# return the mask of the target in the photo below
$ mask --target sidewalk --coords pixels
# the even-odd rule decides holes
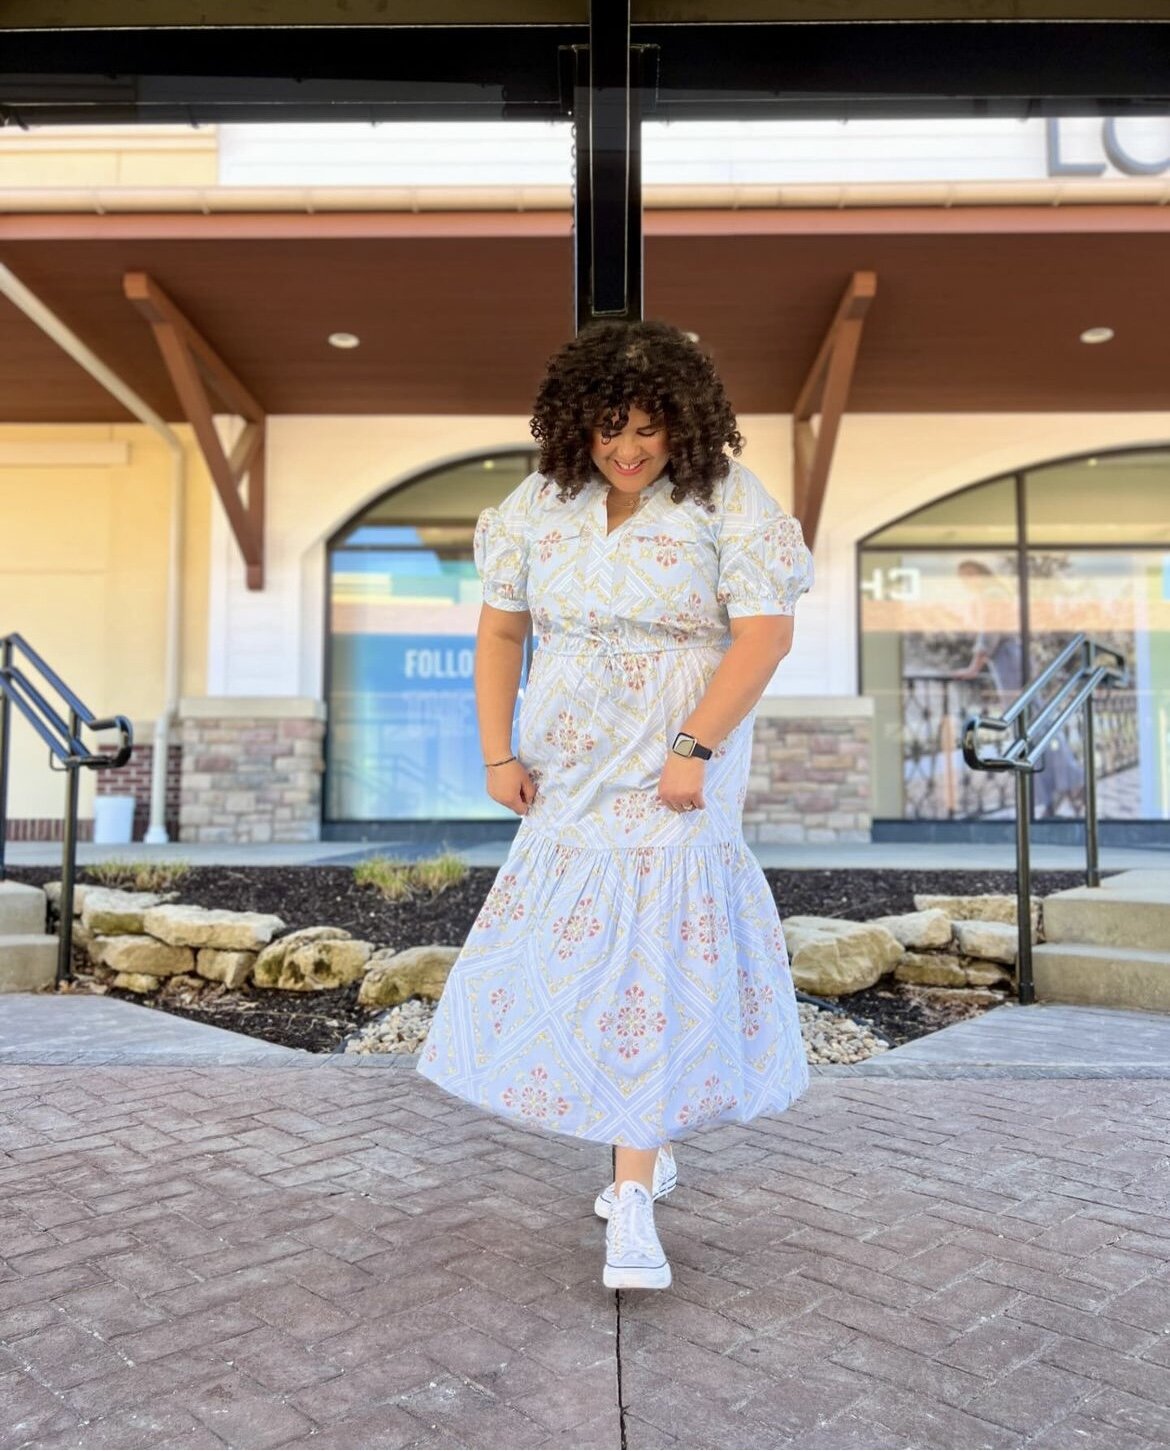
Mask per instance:
[[[348,865],[381,854],[409,862],[450,848],[470,866],[499,866],[507,856],[511,833],[472,844],[451,843],[437,827],[433,839],[248,845],[185,843],[106,845],[83,842],[77,846],[78,866],[114,858],[147,861],[187,860],[193,866],[223,865],[254,866]],[[965,871],[1015,870],[1014,847],[1009,843],[840,843],[754,844],[750,847],[762,867],[792,870],[880,869]],[[1104,871],[1147,869],[1170,871],[1170,849],[1119,847],[1103,847],[1099,862]],[[5,855],[9,866],[61,866],[62,843],[9,842]],[[1032,854],[1033,870],[1084,871],[1084,847],[1035,845]]]
[[[1170,1442],[1170,1079],[1132,1076],[1166,1062],[1170,1017],[1068,1009],[1004,1007],[948,1030],[884,1056],[883,1073],[823,1068],[788,1113],[702,1131],[678,1143],[680,1186],[655,1212],[675,1276],[669,1292],[606,1292],[600,1282],[605,1232],[591,1201],[611,1173],[607,1146],[521,1128],[452,1098],[414,1072],[413,1060],[356,1060],[276,1050],[259,1062],[0,1062],[0,1191],[5,1227],[0,1274],[0,1445],[38,1447],[667,1447],[1160,1447]],[[161,1013],[138,1005],[85,1022],[87,999],[44,997],[23,1020],[26,1057],[53,1046],[32,1036],[35,1013],[72,1012],[63,1046],[111,1056],[155,1044]],[[173,1033],[221,1054],[257,1044],[184,1022]],[[1053,1046],[1052,1076],[1034,1076],[1037,1041]],[[892,1077],[895,1063],[940,1077]]]

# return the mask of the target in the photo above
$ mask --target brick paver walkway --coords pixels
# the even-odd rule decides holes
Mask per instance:
[[[758,1446],[763,1447],[1165,1447],[1170,1438],[1170,1081],[818,1079],[789,1114],[700,1133],[679,1145],[680,1187],[656,1212],[676,1280],[669,1292],[608,1293],[599,1282],[605,1232],[591,1199],[610,1172],[607,1147],[519,1129],[455,1101],[404,1065],[373,1068],[338,1063],[308,1066],[0,1066],[0,1434],[6,1447]]]

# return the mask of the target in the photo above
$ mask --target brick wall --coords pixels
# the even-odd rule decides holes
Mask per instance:
[[[321,798],[324,766],[325,709],[321,702],[288,697],[220,698],[182,701],[182,762],[179,841],[246,843],[315,841],[320,839]]]
[[[763,697],[757,707],[753,736],[753,752],[743,815],[745,837],[750,844],[870,840],[872,816],[872,701],[864,697]]]

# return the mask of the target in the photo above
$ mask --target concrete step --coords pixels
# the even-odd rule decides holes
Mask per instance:
[[[47,923],[47,898],[43,889],[11,880],[0,880],[0,934],[11,934],[44,933]]]
[[[1037,1001],[1101,1005],[1113,1008],[1170,1013],[1170,951],[1150,951],[1115,946],[1049,942],[1033,947],[1033,976]]]
[[[58,937],[49,934],[31,932],[0,934],[0,993],[19,992],[30,992],[45,986],[51,986],[55,981],[58,952]]]
[[[1170,949],[1170,879],[1094,888],[1080,887],[1047,896],[1043,907],[1044,935],[1047,943],[1073,943],[1117,947],[1156,952]]]

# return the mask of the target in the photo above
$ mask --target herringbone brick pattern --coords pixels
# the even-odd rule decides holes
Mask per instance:
[[[0,1072],[0,1435],[7,1447],[1088,1447],[1161,1447],[1170,1443],[1170,1091],[1167,1081],[819,1079],[789,1113],[697,1134],[679,1145],[680,1187],[656,1212],[676,1281],[668,1292],[608,1293],[599,1281],[605,1233],[591,1205],[611,1166],[607,1147],[519,1129],[450,1098],[405,1065],[359,1069],[342,1064],[304,1067],[4,1067]]]

